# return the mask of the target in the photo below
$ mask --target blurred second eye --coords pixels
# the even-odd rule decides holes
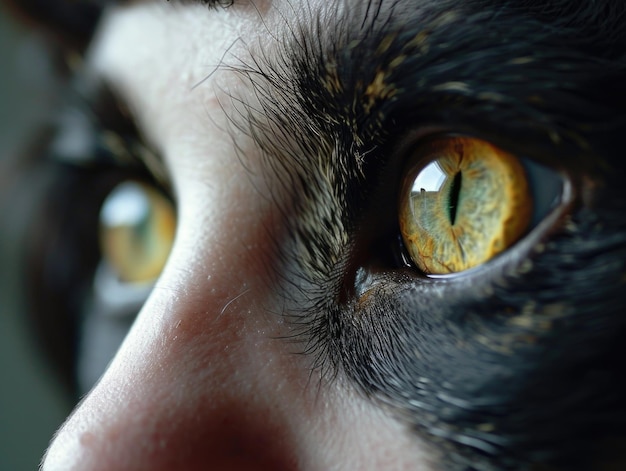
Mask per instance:
[[[533,214],[533,199],[524,168],[517,158],[487,142],[476,138],[443,136],[420,144],[412,157],[410,167],[400,196],[399,217],[400,228],[406,249],[414,264],[425,274],[449,274],[469,269],[486,262],[512,245],[528,230]]]
[[[174,208],[171,202],[157,190],[143,183],[128,180],[114,188],[104,201],[100,214],[100,243],[103,260],[111,266],[121,281],[131,283],[153,282],[160,274],[167,259],[173,243],[176,226],[176,217]]]

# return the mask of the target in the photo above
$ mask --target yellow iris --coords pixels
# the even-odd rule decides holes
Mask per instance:
[[[533,211],[533,203],[524,169],[517,158],[485,141],[469,137],[440,137],[419,145],[412,160],[416,163],[409,174],[401,194],[399,213],[400,228],[407,251],[418,268],[427,274],[449,274],[469,269],[484,263],[511,246],[527,231]]]
[[[161,273],[173,244],[176,222],[175,211],[170,201],[154,189],[144,184],[130,181],[119,185],[109,194],[102,207],[100,215],[100,242],[103,259],[109,263],[121,281],[132,283],[149,282],[155,280]]]

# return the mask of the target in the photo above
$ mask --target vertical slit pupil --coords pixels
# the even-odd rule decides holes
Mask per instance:
[[[458,202],[462,184],[462,172],[457,172],[452,183],[448,200],[449,218],[452,226],[455,224],[457,211]]]

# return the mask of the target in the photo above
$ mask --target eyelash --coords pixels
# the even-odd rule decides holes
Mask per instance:
[[[175,3],[194,3],[208,6],[208,8],[216,8],[220,7],[225,8],[232,6],[235,2],[235,0],[167,0],[168,2]]]

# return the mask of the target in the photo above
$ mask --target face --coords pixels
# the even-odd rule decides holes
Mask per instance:
[[[99,274],[105,265],[124,289],[150,292],[118,350],[102,376],[56,435],[45,457],[43,470],[155,470],[244,469],[248,470],[411,469],[427,470],[618,469],[626,414],[621,376],[626,243],[624,177],[618,138],[624,133],[625,28],[598,6],[554,6],[555,12],[525,3],[476,2],[240,1],[227,8],[208,8],[205,2],[164,2],[154,0],[110,6],[104,11],[77,76],[89,99],[105,92],[116,122],[133,122],[132,166],[107,136],[117,173],[154,190],[175,209],[175,224],[168,213],[149,228],[163,238],[168,258],[154,270],[137,282],[127,271],[149,263],[142,259],[123,265],[142,248],[124,249],[105,213],[111,199],[102,198]],[[84,365],[103,333],[88,327],[115,295],[91,296],[83,307],[79,376],[91,388]],[[169,226],[176,227],[169,252]]]

